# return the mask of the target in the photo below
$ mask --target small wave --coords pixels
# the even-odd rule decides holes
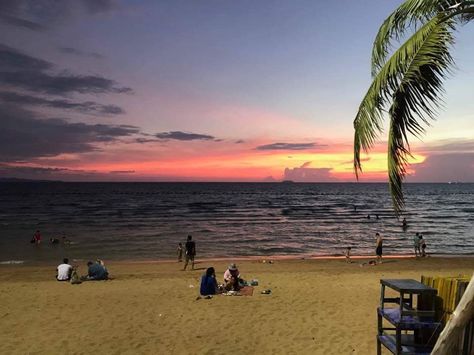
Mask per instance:
[[[2,261],[1,260],[0,265],[9,265],[22,264],[26,261],[22,260],[9,260],[5,261]]]

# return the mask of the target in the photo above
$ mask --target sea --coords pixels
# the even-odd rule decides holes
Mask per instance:
[[[191,235],[196,242],[197,258],[280,257],[304,258],[309,257],[343,255],[347,247],[352,247],[352,255],[374,255],[376,232],[384,237],[384,255],[413,255],[413,237],[417,231],[425,237],[428,255],[474,255],[474,184],[467,183],[445,184],[405,184],[406,210],[400,219],[393,212],[387,183],[148,183],[0,182],[0,264],[55,262],[65,257],[75,260],[101,259],[108,260],[172,260],[176,258],[177,245]],[[40,230],[42,237],[40,246],[29,243],[36,230]],[[48,239],[65,237],[66,243],[51,244]],[[403,229],[401,218],[406,218],[409,227]]]

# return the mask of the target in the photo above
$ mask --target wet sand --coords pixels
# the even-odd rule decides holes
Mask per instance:
[[[183,263],[124,262],[108,263],[108,268],[114,279],[109,281],[88,282],[77,285],[54,281],[55,265],[30,266],[26,265],[0,265],[0,354],[220,354],[224,353],[259,354],[375,354],[376,310],[379,300],[379,278],[411,278],[419,280],[421,275],[471,275],[474,269],[474,258],[429,258],[424,259],[388,259],[381,265],[360,267],[361,263],[368,260],[357,259],[349,265],[342,259],[320,260],[276,260],[271,264],[255,260],[237,261],[243,278],[260,280],[252,296],[231,297],[219,295],[210,300],[198,299],[200,277],[207,267],[214,266],[220,281],[229,261],[214,260],[198,261],[195,271],[179,271]],[[265,289],[272,289],[272,294],[266,295],[259,293]],[[85,273],[85,263],[81,263],[79,271]]]

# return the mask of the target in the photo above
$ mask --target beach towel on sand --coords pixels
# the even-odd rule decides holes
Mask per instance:
[[[253,296],[254,287],[250,286],[243,286],[238,292],[243,296]]]

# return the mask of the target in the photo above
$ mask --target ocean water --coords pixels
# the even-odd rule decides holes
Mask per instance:
[[[19,262],[56,261],[64,256],[82,260],[97,258],[108,260],[162,260],[175,258],[177,243],[184,242],[189,233],[196,240],[198,257],[277,256],[313,256],[342,254],[347,246],[351,246],[353,254],[370,255],[374,253],[375,232],[381,233],[384,238],[384,254],[412,254],[413,234],[421,231],[427,241],[427,251],[433,254],[474,255],[474,184],[405,184],[408,229],[404,231],[393,212],[387,184],[319,183],[119,183],[5,182],[0,185],[0,263]],[[49,245],[48,238],[66,236],[72,243],[68,245]],[[37,228],[42,232],[43,243],[39,246],[28,243]]]

